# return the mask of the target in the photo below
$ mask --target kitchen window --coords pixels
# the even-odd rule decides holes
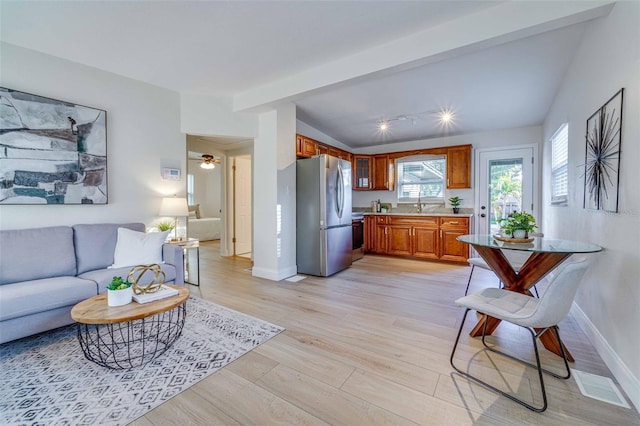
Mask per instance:
[[[419,198],[421,203],[435,203],[444,204],[444,199],[446,176],[446,156],[423,155],[402,158],[397,160],[396,164],[397,174],[397,189],[398,203],[417,203]]]
[[[551,139],[551,148],[552,152],[551,165],[551,204],[566,205],[568,192],[568,124],[565,123],[558,129]]]

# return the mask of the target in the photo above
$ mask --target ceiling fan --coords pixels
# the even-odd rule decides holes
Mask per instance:
[[[202,157],[202,162],[200,165],[201,168],[206,169],[211,169],[215,168],[215,164],[220,164],[220,159],[214,157],[214,156],[207,154],[203,154]]]

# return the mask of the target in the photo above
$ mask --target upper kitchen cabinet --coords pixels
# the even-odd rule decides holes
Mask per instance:
[[[353,189],[358,190],[393,190],[395,181],[394,177],[394,163],[388,154],[380,154],[371,156],[367,155],[353,155],[353,170],[354,180]]]
[[[322,154],[326,154],[349,161],[352,161],[352,154],[348,152],[305,136],[298,134],[296,136],[296,156],[299,158],[309,158],[316,155]]]
[[[372,157],[373,163],[373,181],[372,190],[393,190],[394,174],[394,166],[393,160],[390,159],[389,155],[385,154],[386,155],[376,155]]]
[[[372,163],[372,157],[365,155],[353,155],[353,161],[352,159],[353,169],[352,171],[354,176],[353,189],[358,190],[368,190],[372,188],[372,176],[373,172]]]
[[[316,141],[310,138],[300,135],[296,135],[296,155],[299,157],[311,157],[317,154],[318,146]]]
[[[464,145],[462,146],[449,147],[446,152],[447,162],[447,189],[471,188],[471,145]]]

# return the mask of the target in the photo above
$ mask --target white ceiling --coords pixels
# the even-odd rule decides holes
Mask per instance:
[[[350,2],[301,1],[280,2],[202,1],[2,1],[0,5],[0,37],[2,41],[49,54],[180,92],[222,96],[234,96],[308,70],[471,14],[489,11],[505,3],[492,1],[370,1]],[[367,80],[355,79],[296,97],[299,119],[349,146],[354,147],[541,124],[587,24],[582,23],[450,57],[427,65]],[[411,115],[443,108],[454,110],[455,123],[447,129],[439,128],[433,114],[416,114],[416,120],[393,121],[391,132],[383,136],[376,133],[376,121],[402,115]]]

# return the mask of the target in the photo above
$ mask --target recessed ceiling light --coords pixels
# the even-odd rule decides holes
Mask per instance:
[[[379,129],[382,131],[386,131],[388,128],[388,127],[387,123],[383,122],[382,121],[379,125]]]
[[[449,110],[443,110],[440,114],[440,120],[443,124],[447,124],[453,121],[454,117],[453,113]]]

